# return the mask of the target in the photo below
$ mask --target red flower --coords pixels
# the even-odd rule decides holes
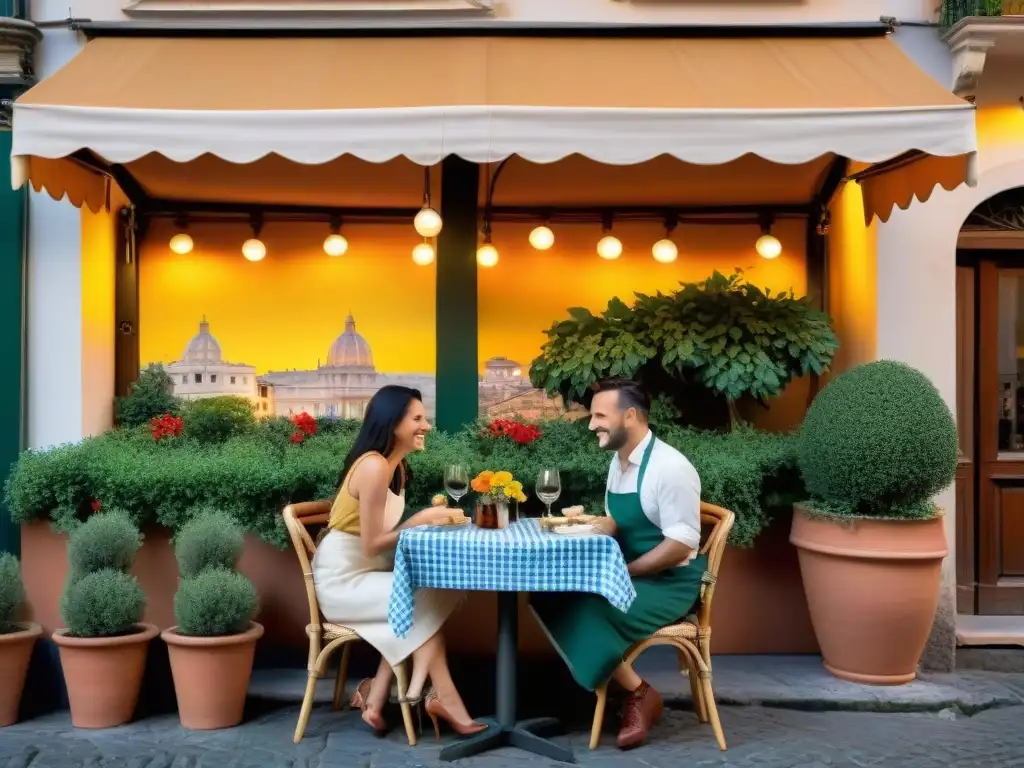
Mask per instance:
[[[510,419],[497,419],[490,423],[483,434],[496,439],[506,437],[521,445],[526,445],[541,437],[541,431],[536,425],[526,424]]]
[[[101,502],[98,500],[94,500],[90,503],[90,507],[93,512],[98,512],[101,510],[102,506]]]
[[[152,418],[150,422],[150,430],[154,440],[161,440],[168,437],[177,437],[182,433],[183,421],[181,418],[166,413],[161,416]]]
[[[318,425],[316,419],[307,413],[303,412],[292,417],[291,420],[296,429],[304,435],[309,436],[316,434]],[[302,442],[293,440],[293,442]]]
[[[306,434],[300,431],[295,431],[290,437],[290,442],[295,445],[301,444],[306,438]]]

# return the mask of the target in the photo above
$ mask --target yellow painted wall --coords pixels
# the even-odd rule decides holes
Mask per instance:
[[[82,368],[82,435],[87,436],[98,434],[109,428],[114,416],[113,395],[115,384],[114,342],[115,338],[115,251],[117,214],[108,210],[94,214],[84,207],[81,212]],[[120,200],[113,198],[111,207],[115,212],[120,206]],[[111,197],[118,198],[118,192],[114,190]]]
[[[193,252],[185,257],[171,253],[167,244],[175,230],[169,221],[156,221],[142,246],[140,264],[140,350],[142,363],[178,361],[205,314],[226,361],[255,365],[258,373],[288,369],[309,370],[325,362],[331,344],[344,329],[347,313],[353,312],[358,330],[370,343],[378,372],[434,373],[435,367],[435,269],[414,265],[409,254],[418,240],[411,226],[355,225],[344,229],[350,248],[343,257],[331,258],[324,254],[321,244],[330,231],[322,224],[269,222],[261,235],[269,252],[263,261],[251,264],[241,256],[241,245],[251,234],[246,224],[199,224],[189,229],[195,244]]]
[[[827,310],[833,319],[840,345],[832,370],[833,375],[876,358],[877,338],[877,256],[875,224],[865,227],[863,201],[860,187],[853,182],[843,186],[832,205],[832,223],[828,238],[828,281]]]

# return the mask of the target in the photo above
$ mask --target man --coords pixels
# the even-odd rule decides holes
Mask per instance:
[[[619,748],[627,749],[641,745],[663,712],[662,697],[622,660],[628,648],[656,631],[685,617],[698,599],[707,558],[697,553],[700,537],[700,480],[692,464],[678,451],[655,437],[647,425],[651,401],[636,383],[625,378],[599,381],[592,401],[590,427],[602,448],[613,452],[606,488],[606,516],[593,518],[591,522],[618,540],[638,596],[625,614],[595,594],[543,593],[532,596],[531,607],[580,686],[592,691],[611,678],[628,693],[617,741]]]

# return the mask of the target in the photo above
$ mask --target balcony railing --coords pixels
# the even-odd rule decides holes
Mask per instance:
[[[1001,16],[1003,12],[1004,0],[943,0],[941,8],[941,24],[945,29],[953,26],[964,18],[974,16]]]

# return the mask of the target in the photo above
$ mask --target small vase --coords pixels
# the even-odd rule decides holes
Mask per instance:
[[[497,505],[493,503],[483,503],[476,506],[475,523],[476,527],[483,529],[494,529],[498,528],[498,516]]]

